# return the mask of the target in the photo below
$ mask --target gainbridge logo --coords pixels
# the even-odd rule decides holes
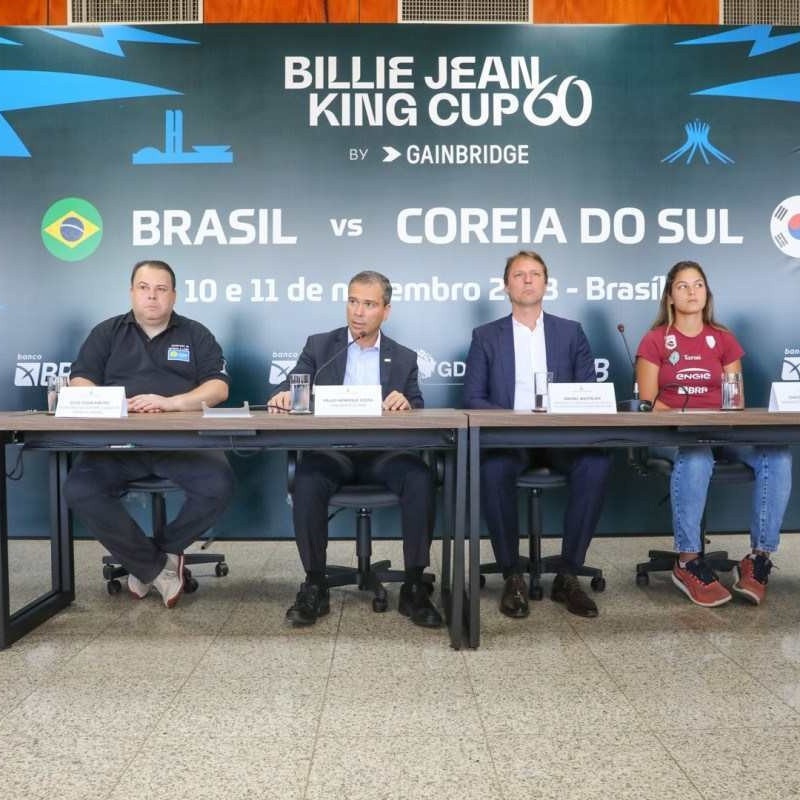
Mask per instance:
[[[65,198],[53,204],[46,212],[42,220],[41,231],[43,243],[50,253],[61,260],[68,261],[77,261],[85,259],[95,251],[101,242],[103,230],[102,218],[96,208],[89,202],[80,198]]]

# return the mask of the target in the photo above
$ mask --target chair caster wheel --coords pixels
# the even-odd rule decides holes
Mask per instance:
[[[603,592],[606,587],[606,581],[604,577],[600,576],[595,576],[590,583],[592,589],[597,592]]]
[[[113,580],[113,567],[109,564],[104,564],[102,570],[102,575],[104,580],[109,581]]]
[[[645,586],[649,585],[649,574],[645,572],[638,572],[636,575],[636,586]]]
[[[479,582],[480,588],[484,588],[486,584],[486,576],[482,574],[481,574],[479,578]]]
[[[184,576],[184,586],[183,591],[188,594],[194,593],[199,587],[198,581],[189,575],[188,577]]]
[[[388,599],[385,597],[375,597],[372,601],[372,608],[374,612],[378,613],[382,613],[387,611],[388,607]]]
[[[228,575],[229,571],[229,567],[226,562],[218,562],[215,567],[215,575],[218,577],[223,577]]]
[[[531,586],[529,591],[529,595],[532,600],[539,601],[543,600],[543,590],[541,586]]]
[[[116,579],[112,579],[107,582],[106,587],[108,594],[113,596],[121,592],[121,582]]]

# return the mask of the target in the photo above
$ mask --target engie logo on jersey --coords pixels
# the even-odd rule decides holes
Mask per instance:
[[[465,372],[465,361],[437,361],[434,356],[424,349],[417,349],[417,362],[420,380],[426,381],[437,378],[444,379],[436,383],[451,385],[462,385]]]
[[[299,354],[297,353],[273,352],[271,361],[268,381],[272,385],[278,385],[287,380],[289,374],[296,364]]]
[[[800,381],[800,348],[790,348],[786,347],[784,351],[781,373],[781,381]]]
[[[40,354],[18,354],[14,378],[14,385],[18,387],[37,387],[46,385],[48,377],[62,377],[70,375],[71,362],[45,362]]]

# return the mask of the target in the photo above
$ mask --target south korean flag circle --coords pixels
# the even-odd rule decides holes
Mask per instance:
[[[785,199],[775,209],[772,214],[770,224],[770,232],[774,243],[784,254],[794,258],[800,258],[800,194]]]

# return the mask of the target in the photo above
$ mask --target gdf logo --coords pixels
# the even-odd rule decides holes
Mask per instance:
[[[462,361],[437,361],[432,354],[422,348],[417,351],[417,361],[420,378],[423,380],[428,380],[432,378],[441,378],[446,379],[463,378],[466,364]],[[446,383],[460,383],[460,381],[447,380]]]

